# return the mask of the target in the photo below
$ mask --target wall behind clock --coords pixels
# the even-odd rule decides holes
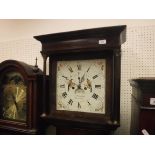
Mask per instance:
[[[133,27],[127,28],[127,41],[122,47],[121,71],[121,126],[116,132],[116,134],[129,134],[130,126],[131,103],[131,92],[132,90],[130,85],[129,82],[130,79],[141,77],[155,77],[155,30],[155,26],[139,26],[137,27]]]
[[[140,77],[155,77],[155,26],[133,26],[127,28],[127,42],[122,46],[121,73],[121,127],[114,133],[117,134],[129,134],[130,126],[131,103],[131,88],[129,83],[129,79]],[[29,39],[19,39],[11,41],[6,41],[0,42],[0,62],[1,62],[7,59],[13,59],[26,62],[27,63],[33,65],[35,64],[35,59],[37,56],[38,60],[38,65],[42,70],[42,68],[43,63],[41,55],[39,51],[41,50],[41,44],[35,40],[30,37],[27,38]]]

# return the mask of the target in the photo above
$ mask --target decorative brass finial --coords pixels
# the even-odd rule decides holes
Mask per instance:
[[[37,56],[35,60],[35,65],[33,69],[34,72],[38,72],[39,70],[37,63],[37,59],[38,61]]]
[[[35,58],[36,61],[35,66],[36,67],[38,68],[37,61],[38,60],[36,56],[36,60]]]

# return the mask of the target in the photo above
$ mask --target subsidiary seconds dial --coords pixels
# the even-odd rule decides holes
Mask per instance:
[[[106,68],[106,60],[104,59],[92,59],[92,60],[60,61],[57,62],[57,77],[56,84],[57,82],[56,89],[56,110],[60,110],[73,111],[81,112],[96,113],[105,114],[105,84],[106,78],[105,74]]]

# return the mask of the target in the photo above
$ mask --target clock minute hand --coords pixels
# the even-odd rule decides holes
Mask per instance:
[[[15,105],[18,111],[18,106],[15,98],[13,94],[12,93],[12,97],[14,101]]]
[[[77,89],[75,91],[76,94],[77,90],[82,89],[81,88],[81,80],[79,76],[79,72],[78,74],[78,78],[79,82],[77,85]]]
[[[81,78],[81,84],[85,79],[85,74],[89,72],[91,66],[89,66],[89,67],[86,72],[85,72]]]
[[[90,69],[91,66],[90,65],[86,72],[88,73]]]
[[[84,74],[81,78],[81,82],[79,83],[82,83],[85,79],[85,72]]]

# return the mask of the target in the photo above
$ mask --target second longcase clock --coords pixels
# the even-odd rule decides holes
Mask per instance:
[[[26,64],[26,63],[14,60],[7,60],[0,63],[0,134],[40,134],[40,127],[41,129],[40,122],[41,106],[41,102],[42,96],[41,98],[42,82],[42,78],[43,74],[41,70],[36,67],[38,66],[33,66]]]

